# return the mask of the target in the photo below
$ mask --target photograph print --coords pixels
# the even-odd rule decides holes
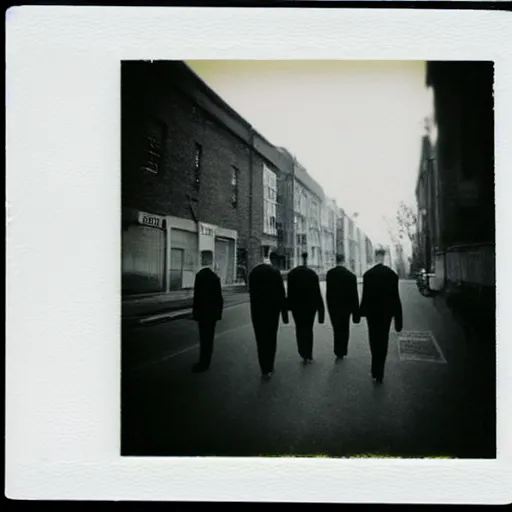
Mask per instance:
[[[121,456],[164,456],[496,459],[496,323],[495,314],[494,63],[489,61],[125,61],[121,61],[121,188],[122,278]]]

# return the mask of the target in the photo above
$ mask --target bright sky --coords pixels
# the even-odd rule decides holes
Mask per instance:
[[[425,85],[425,63],[418,61],[188,61],[188,65],[220,96],[274,145],[286,147],[301,163],[330,196],[349,214],[359,213],[357,223],[374,243],[391,243],[383,216],[387,216],[393,223],[400,200],[415,207],[415,188],[420,156],[421,138],[424,133],[423,118],[432,111],[432,97]]]

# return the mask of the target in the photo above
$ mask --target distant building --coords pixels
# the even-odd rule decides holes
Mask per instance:
[[[399,243],[393,244],[393,256],[394,266],[393,270],[398,274],[399,278],[403,279],[408,276],[407,269],[406,259],[405,257],[403,245]]]
[[[367,269],[371,268],[374,264],[374,248],[372,243],[370,239],[366,236],[365,238],[366,256],[366,267]]]
[[[335,200],[325,197],[322,207],[321,232],[321,241],[322,245],[321,249],[322,259],[320,271],[322,275],[325,275],[329,269],[336,265],[336,246],[337,216],[337,211],[338,209]]]
[[[356,243],[356,227],[353,219],[347,215],[344,217],[345,223],[345,245],[346,265],[352,272],[357,273],[357,257]]]
[[[393,269],[394,267],[394,263],[390,247],[389,246],[385,246],[384,248],[385,252],[384,261],[383,260],[384,265],[385,265]]]
[[[336,253],[344,256],[346,260],[348,260],[348,256],[346,252],[346,231],[345,226],[346,222],[345,218],[346,216],[344,211],[341,207],[337,209],[336,228]]]
[[[301,264],[301,252],[308,252],[308,263],[315,271],[320,272],[322,264],[321,241],[321,216],[322,206],[324,199],[324,193],[322,187],[309,175],[304,167],[294,158],[294,222],[296,238],[294,266]]]

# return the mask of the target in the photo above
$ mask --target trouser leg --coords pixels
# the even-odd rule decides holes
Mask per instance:
[[[200,346],[200,361],[199,361],[202,366],[209,367],[211,362],[213,347],[216,322],[199,322]]]

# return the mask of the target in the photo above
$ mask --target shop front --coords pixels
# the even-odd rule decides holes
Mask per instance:
[[[185,219],[173,217],[167,217],[170,237],[169,290],[176,290],[190,288],[194,286],[195,275],[202,265],[202,254],[206,255],[213,261],[214,269],[219,276],[223,285],[235,283],[236,270],[236,253],[237,235],[236,231],[225,229],[215,225],[202,222],[198,223]]]
[[[123,213],[122,232],[122,295],[150,293],[156,293],[165,291],[166,242],[166,226],[164,217],[144,212],[130,210]]]

